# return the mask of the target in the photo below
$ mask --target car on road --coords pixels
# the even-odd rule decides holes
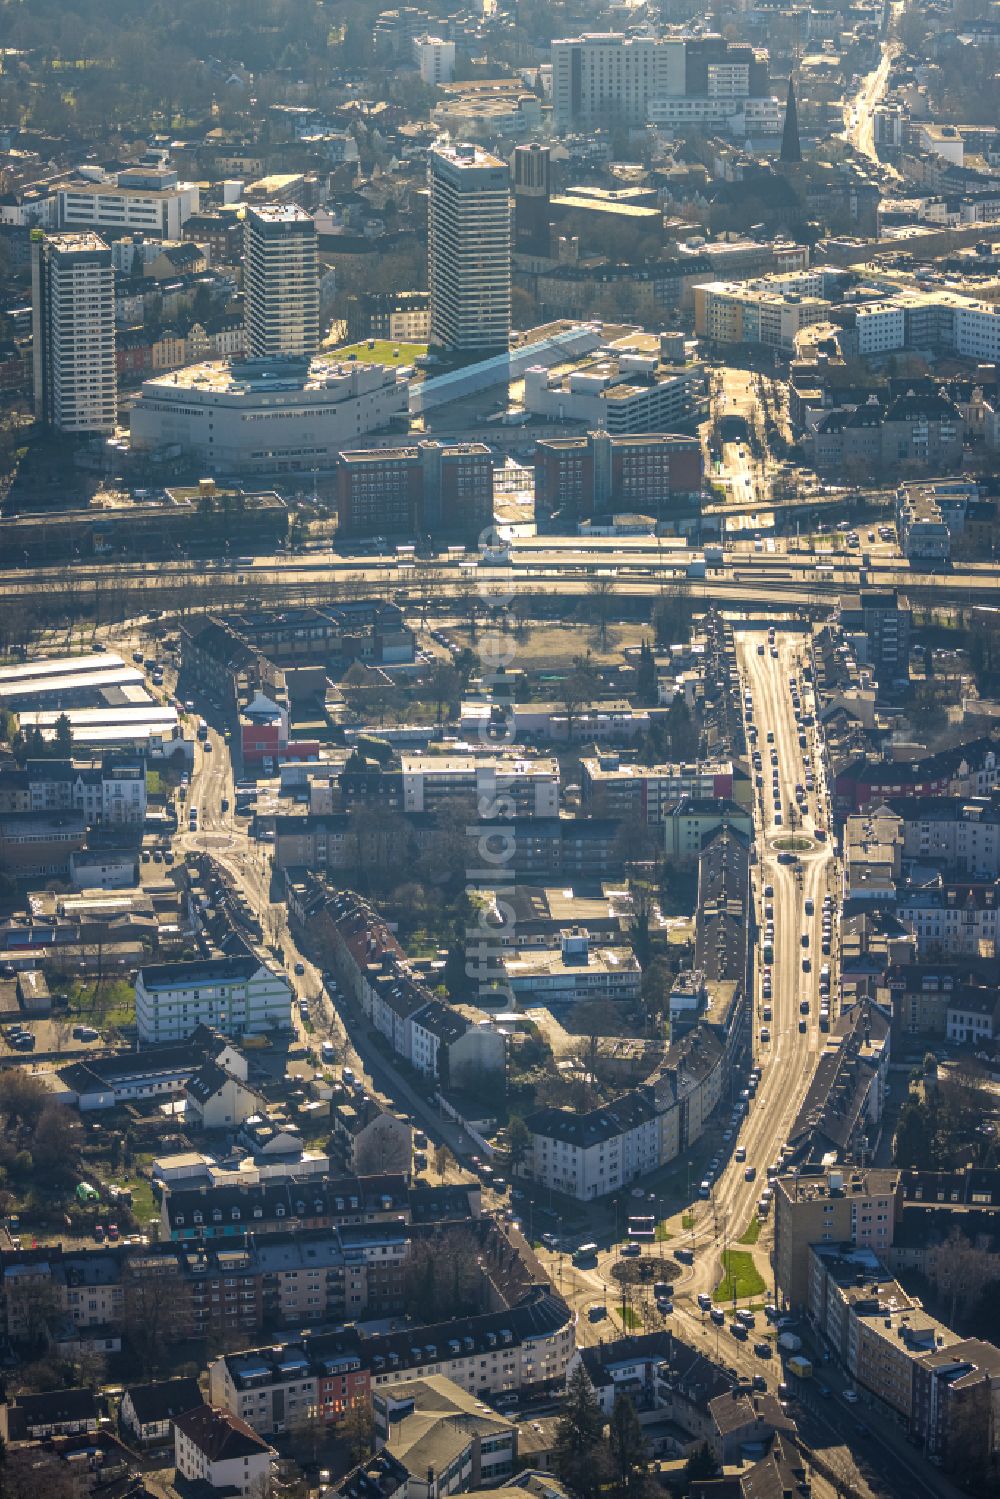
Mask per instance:
[[[303,976],[305,973],[305,967],[303,962],[297,961],[294,966],[294,972],[296,976]]]
[[[221,811],[224,815],[229,809],[230,805],[229,799],[224,796],[221,800]]]
[[[744,1180],[747,1182],[751,1182],[755,1180],[756,1176],[756,1167],[749,1165],[744,1172]]]
[[[753,1350],[756,1357],[763,1359],[768,1359],[772,1357],[772,1351],[770,1343],[762,1340],[753,1344]]]
[[[697,1298],[698,1306],[703,1311],[711,1311],[712,1305],[711,1296],[705,1292],[699,1292]]]
[[[735,1160],[740,1164],[746,1160],[746,1147],[740,1144],[735,1151]]]
[[[592,1302],[588,1308],[588,1317],[590,1321],[595,1321],[604,1319],[607,1315],[607,1308],[602,1302]]]
[[[308,1019],[310,1014],[308,1001],[305,999],[299,1000],[299,1010],[300,1016],[304,1019]]]
[[[748,1339],[748,1334],[747,1329],[741,1322],[730,1322],[729,1332],[736,1340],[745,1341]]]
[[[842,1391],[842,1397],[844,1401],[850,1404],[858,1404],[859,1398],[857,1391],[852,1388],[848,1388]]]
[[[722,1308],[713,1306],[710,1311],[710,1316],[713,1323],[717,1325],[723,1325],[725,1321],[725,1314]]]
[[[640,1244],[633,1242],[623,1244],[620,1251],[621,1257],[638,1257],[641,1253],[641,1248]]]

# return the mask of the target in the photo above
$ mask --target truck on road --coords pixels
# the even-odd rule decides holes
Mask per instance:
[[[802,1348],[802,1341],[796,1334],[787,1331],[781,1333],[778,1337],[777,1341],[778,1347],[791,1354],[797,1353]]]
[[[810,1361],[802,1355],[796,1354],[789,1358],[786,1363],[786,1370],[799,1379],[804,1380],[810,1378],[813,1372],[813,1367]]]

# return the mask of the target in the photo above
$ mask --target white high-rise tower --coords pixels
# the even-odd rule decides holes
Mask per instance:
[[[429,277],[431,308],[430,345],[458,354],[482,357],[508,349],[511,323],[511,203],[508,164],[472,144],[438,144],[431,149],[429,171]]]
[[[246,356],[251,359],[264,359],[282,355],[313,356],[319,344],[319,293],[316,226],[312,216],[293,203],[247,207],[244,223],[244,280]]]
[[[36,418],[66,434],[113,433],[117,419],[114,278],[110,249],[96,233],[86,232],[49,235],[37,229],[32,234],[34,407]]]

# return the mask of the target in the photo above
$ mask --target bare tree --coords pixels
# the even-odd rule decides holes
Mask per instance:
[[[945,1240],[930,1251],[927,1264],[928,1277],[940,1295],[949,1301],[949,1323],[953,1324],[959,1312],[966,1312],[974,1307],[987,1287],[998,1278],[996,1256],[987,1248],[966,1238],[959,1227],[955,1226]]]
[[[608,636],[608,625],[616,588],[616,580],[614,576],[595,575],[588,583],[587,613],[597,622],[599,638],[602,649],[606,648]]]

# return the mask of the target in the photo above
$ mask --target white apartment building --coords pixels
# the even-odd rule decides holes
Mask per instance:
[[[612,33],[586,33],[576,38],[552,40],[554,121],[558,131],[598,123],[605,126],[611,121],[638,124],[646,121],[652,102],[663,97],[683,97],[685,90],[686,47],[684,38],[629,37]]]
[[[319,344],[318,236],[314,219],[294,203],[247,207],[244,223],[244,270],[245,348],[248,359],[270,359],[285,355],[312,356]]]
[[[419,69],[421,81],[430,87],[451,82],[454,72],[456,49],[455,43],[438,37],[425,34],[414,39],[414,53]]]
[[[309,365],[289,362],[289,368],[255,361],[239,364],[211,361],[145,380],[131,413],[131,442],[136,450],[153,451],[176,446],[188,455],[210,464],[212,472],[266,473],[333,468],[342,450],[364,435],[387,427],[408,410],[408,387],[399,370],[356,362],[316,359]]]
[[[60,188],[58,194],[58,223],[63,230],[74,230],[89,227],[121,233],[137,231],[162,239],[180,239],[182,226],[191,215],[199,211],[200,197],[198,184],[179,181],[177,173],[169,168],[136,166],[110,176],[95,169],[84,169],[74,181]]]
[[[993,361],[1000,359],[1000,304],[971,301],[956,304],[954,317],[955,337],[955,351],[965,357]]]
[[[705,124],[727,129],[734,137],[781,134],[784,118],[784,104],[777,97],[742,98],[720,93],[704,97],[661,97],[651,101],[648,110],[649,122],[665,129],[677,129],[688,126]]]
[[[905,343],[905,312],[900,304],[889,301],[880,301],[857,307],[855,323],[859,353],[863,356],[883,354],[903,348]]]
[[[415,753],[402,755],[403,810],[408,813],[431,812],[465,803],[471,809],[471,816],[504,822],[516,817],[544,818],[559,816],[560,776],[558,760],[553,757],[521,758],[516,756],[486,755],[440,756]]]
[[[705,379],[702,365],[662,366],[657,354],[623,348],[617,351],[613,345],[567,371],[564,366],[553,369],[537,365],[525,370],[523,404],[529,412],[556,420],[586,423],[589,429],[614,435],[667,432],[692,415]]]
[[[511,325],[511,202],[508,164],[471,143],[438,143],[429,152],[428,266],[431,310],[430,343],[447,351],[483,356],[508,350]]]
[[[243,957],[219,957],[196,961],[150,965],[139,970],[136,980],[136,1014],[139,1043],[184,1041],[202,1024],[216,1028],[225,1035],[240,1037],[291,1028],[291,988],[286,978],[263,964],[254,954]]]
[[[221,1490],[244,1499],[250,1499],[269,1492],[272,1465],[278,1454],[245,1423],[227,1410],[202,1405],[173,1419],[176,1471],[191,1483],[201,1482],[211,1490]]]
[[[48,235],[38,229],[32,231],[32,286],[34,403],[36,419],[67,435],[111,434],[117,421],[117,379],[115,353],[114,277],[109,246],[94,232]]]
[[[557,1009],[592,1000],[601,1000],[633,1004],[638,1001],[641,981],[641,968],[631,948],[592,944],[586,931],[563,931],[560,949],[513,949],[502,957],[504,980],[523,1009],[538,1005]]]
[[[948,1003],[946,1030],[947,1039],[958,1044],[971,1043],[975,1045],[992,1040],[995,1034],[1000,1006],[993,991],[983,990],[955,998]]]
[[[530,1157],[523,1170],[536,1184],[562,1192],[581,1201],[592,1201],[613,1192],[639,1176],[654,1170],[659,1164],[659,1126],[655,1104],[647,1090],[637,1090],[612,1103],[582,1114],[555,1108],[541,1110],[530,1116],[529,1125],[533,1136]]]

